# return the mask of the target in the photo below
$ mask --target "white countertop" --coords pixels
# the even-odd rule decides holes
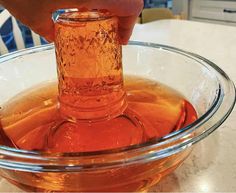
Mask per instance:
[[[173,173],[165,178],[150,191],[157,192],[236,192],[236,108],[231,115],[221,127],[210,136],[196,145],[194,150],[184,164]],[[136,40],[169,45],[193,52],[203,56],[214,62],[224,70],[236,84],[236,27],[225,26],[221,25],[201,23],[188,21],[170,20],[163,20],[143,25],[137,25],[131,39]],[[0,192],[9,192],[20,191],[3,180],[0,183]]]
[[[184,163],[184,164],[173,173],[162,180],[152,191],[162,192],[236,192],[236,108],[231,115],[222,126],[221,126],[211,135],[196,145],[194,150],[190,156]],[[187,21],[175,20],[163,20],[143,25],[137,25],[132,36],[132,40],[137,40],[169,45],[199,54],[214,62],[226,72],[236,84],[236,27]]]

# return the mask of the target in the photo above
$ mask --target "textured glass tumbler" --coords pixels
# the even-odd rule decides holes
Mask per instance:
[[[121,45],[119,44],[118,29],[118,19],[105,11],[87,11],[81,12],[77,11],[61,13],[55,21],[55,42],[59,83],[59,92],[60,110],[63,116],[67,119],[77,121],[89,121],[105,119],[110,119],[122,113],[126,107],[125,94],[123,87],[122,62]]]

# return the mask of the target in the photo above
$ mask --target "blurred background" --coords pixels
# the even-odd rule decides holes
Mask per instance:
[[[14,51],[18,49],[16,44],[17,42],[17,40],[13,33],[14,30],[12,29],[17,26],[17,27],[20,31],[21,34],[18,34],[23,38],[24,48],[26,48],[34,46],[31,30],[20,22],[15,20],[16,21],[16,25],[14,27],[12,17],[4,11],[4,9],[0,4],[0,32],[1,38],[8,50],[10,52]],[[39,37],[40,39],[38,43],[39,45],[46,44],[48,42],[41,37]],[[0,54],[1,56],[1,51]]]

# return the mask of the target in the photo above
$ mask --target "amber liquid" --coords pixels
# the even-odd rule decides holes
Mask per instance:
[[[192,105],[178,92],[158,82],[134,76],[127,76],[124,84],[123,79],[121,59],[121,48],[118,42],[117,32],[118,28],[118,20],[112,17],[96,19],[86,22],[75,22],[72,17],[77,18],[78,13],[70,15],[71,20],[59,20],[56,26],[56,50],[58,69],[58,89],[56,82],[42,84],[23,92],[7,102],[1,109],[0,130],[0,144],[21,149],[52,153],[59,152],[94,152],[98,155],[100,150],[111,150],[133,146],[137,146],[149,142],[160,142],[163,137],[188,125],[197,119],[197,114]],[[188,156],[189,150],[162,159],[130,165],[123,167],[117,167],[91,170],[89,171],[60,173],[56,172],[37,172],[33,173],[18,171],[1,170],[1,175],[20,187],[29,191],[59,191],[63,192],[104,191],[115,191],[124,192],[145,190],[157,182],[165,175],[174,170]]]
[[[127,97],[128,109],[121,115],[108,121],[102,121],[91,123],[82,122],[78,123],[67,121],[61,116],[58,104],[58,91],[56,82],[48,83],[43,84],[28,90],[11,99],[2,109],[1,114],[1,145],[13,146],[21,149],[52,152],[79,152],[104,150],[124,147],[137,144],[141,144],[153,140],[159,141],[162,137],[180,129],[196,120],[197,116],[193,106],[180,94],[174,90],[160,83],[139,77],[129,76],[125,78],[125,89],[127,93]],[[189,152],[188,150],[170,157],[147,163],[142,163],[124,167],[120,167],[84,172],[61,173],[55,172],[32,173],[17,171],[8,171],[2,170],[2,175],[18,186],[28,191],[60,191],[65,192],[96,191],[115,191],[124,192],[145,190],[152,185],[158,182],[161,178],[175,169],[188,156]],[[130,121],[130,116],[134,122]]]
[[[58,95],[56,83],[50,83],[42,85],[24,92],[8,102],[3,108],[1,113],[4,117],[0,120],[5,133],[17,148],[29,150],[55,152],[82,152],[104,150],[125,147],[140,144],[148,141],[154,139],[158,140],[170,133],[178,130],[188,125],[196,120],[197,116],[196,112],[191,104],[182,96],[177,92],[159,83],[139,77],[130,76],[126,77],[125,88],[127,95],[127,99],[128,106],[124,113],[113,119],[94,122],[72,122],[63,118],[60,113],[60,108],[58,108]]]

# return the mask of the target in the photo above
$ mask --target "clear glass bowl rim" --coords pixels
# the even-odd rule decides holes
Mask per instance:
[[[215,64],[205,58],[193,53],[169,46],[151,43],[133,41],[129,41],[129,45],[147,47],[179,54],[197,61],[202,65],[206,65],[219,73],[219,75],[225,79],[224,83],[230,88],[231,92],[227,97],[230,102],[229,106],[225,109],[220,119],[208,129],[196,135],[192,138],[187,138],[186,140],[182,140],[185,136],[190,134],[197,130],[200,127],[207,123],[210,118],[216,113],[221,106],[228,102],[224,100],[225,96],[221,86],[222,82],[219,81],[219,91],[214,102],[209,110],[195,122],[188,126],[163,138],[162,141],[157,140],[139,145],[111,150],[92,152],[75,153],[51,154],[40,152],[21,150],[4,146],[0,146],[0,168],[11,169],[22,171],[39,172],[60,172],[64,171],[71,172],[89,170],[94,170],[94,168],[102,168],[113,167],[119,165],[128,165],[143,162],[147,162],[167,157],[182,151],[206,137],[220,126],[232,112],[236,99],[236,95],[235,86],[226,73]],[[44,45],[11,53],[0,57],[0,63],[22,56],[48,50],[54,49],[54,44]]]

